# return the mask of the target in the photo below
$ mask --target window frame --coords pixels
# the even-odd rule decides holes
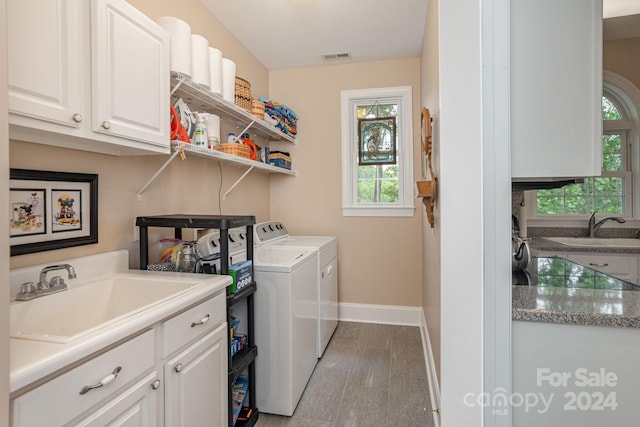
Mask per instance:
[[[626,150],[627,172],[603,172],[600,176],[626,176],[625,195],[627,199],[624,216],[627,220],[634,219],[639,220],[640,214],[640,90],[628,80],[621,76],[605,70],[603,74],[603,95],[611,100],[623,115],[624,120],[603,120],[603,134],[611,133],[617,131],[624,131],[623,139],[626,139]],[[581,225],[589,215],[537,215],[537,191],[526,191],[524,197],[525,213],[530,226],[550,226],[563,227]],[[634,194],[634,189],[638,189],[638,194]]]
[[[415,205],[413,163],[413,133],[412,86],[407,86],[348,90],[341,91],[342,177],[342,215],[347,216],[412,217],[415,213]],[[396,129],[397,135],[398,183],[398,203],[358,203],[357,197],[358,175],[358,146],[352,142],[357,140],[357,125],[356,106],[361,105],[370,105],[376,103],[383,104],[393,102],[398,104],[398,109]]]

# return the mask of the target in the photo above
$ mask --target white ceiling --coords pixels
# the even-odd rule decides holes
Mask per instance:
[[[428,0],[200,0],[214,14],[231,33],[269,69],[297,68],[341,63],[345,61],[358,62],[420,56]],[[640,0],[603,0],[604,18],[640,14]],[[350,53],[352,58],[330,61],[323,60],[322,54]]]
[[[320,55],[340,53],[351,53],[352,59],[346,61],[358,62],[384,59],[414,57],[420,55],[425,23],[427,0],[200,0],[233,35],[269,69],[275,69],[317,66],[338,63],[346,60],[324,61]]]

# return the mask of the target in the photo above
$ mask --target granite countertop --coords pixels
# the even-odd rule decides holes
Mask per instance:
[[[625,291],[601,289],[561,288],[552,287],[524,286],[512,286],[512,319],[520,321],[534,321],[580,325],[595,326],[629,327],[640,328],[640,291]]]
[[[640,247],[635,248],[607,246],[571,246],[565,245],[545,239],[544,237],[534,237],[527,240],[532,250],[537,251],[559,252],[594,253],[626,254],[640,254]]]
[[[640,292],[627,290],[595,289],[531,286],[512,286],[512,319],[520,321],[534,321],[593,326],[630,327],[640,328]],[[546,252],[618,254],[640,254],[640,248],[604,246],[570,246],[547,240],[543,236],[580,237],[583,230],[556,228],[541,228],[528,239],[529,244],[533,253]],[[628,238],[636,236],[637,230],[619,229],[601,230],[604,238]]]

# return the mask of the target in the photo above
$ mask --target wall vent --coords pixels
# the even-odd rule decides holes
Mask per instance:
[[[340,60],[351,59],[351,53],[347,52],[343,52],[345,53],[334,53],[321,55],[322,59],[326,61]]]

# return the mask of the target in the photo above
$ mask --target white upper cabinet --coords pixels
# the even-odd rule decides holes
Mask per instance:
[[[534,178],[599,176],[601,167],[602,122],[601,115],[602,80],[602,0],[511,0],[510,47],[511,90],[510,94],[511,148],[512,178]]]
[[[169,36],[160,26],[123,0],[8,0],[9,82],[10,139],[21,140],[118,155],[169,153]]]
[[[167,46],[169,39],[165,31],[154,22],[129,4],[121,0],[96,0],[92,13],[91,31],[92,39],[92,62],[93,66],[92,95],[93,131],[144,141],[164,147],[168,147],[169,115],[169,57]]]
[[[8,79],[9,109],[11,113],[39,119],[71,127],[79,127],[83,119],[84,109],[82,95],[82,85],[84,65],[83,48],[83,20],[81,3],[76,1],[56,0],[49,1],[27,0],[8,0],[7,5],[7,29],[10,42],[8,46]]]

